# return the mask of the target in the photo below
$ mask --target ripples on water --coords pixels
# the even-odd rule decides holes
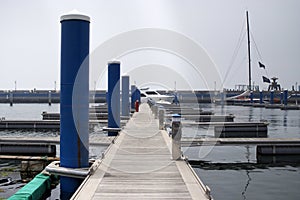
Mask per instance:
[[[183,148],[184,154],[192,160],[199,160],[203,161],[193,166],[196,172],[204,183],[210,187],[214,199],[230,200],[237,199],[299,199],[300,195],[300,160],[299,156],[287,158],[286,156],[280,157],[263,158],[263,160],[257,160],[256,155],[256,146],[233,146],[197,147]],[[266,120],[270,123],[268,127],[268,137],[273,138],[300,138],[300,111],[295,111],[291,110],[285,111],[281,110],[235,106],[227,106],[222,109],[221,106],[213,106],[207,104],[201,106],[205,109],[214,111],[217,114],[235,114],[235,122],[245,122]],[[213,137],[213,129],[207,128],[187,127],[183,129],[183,137]],[[270,163],[272,164],[264,164],[259,162]]]
[[[7,104],[0,104],[0,118],[4,117],[7,120],[42,120],[41,114],[43,111],[52,112],[59,112],[59,104],[53,104],[50,106],[47,104],[15,104],[11,107]],[[22,182],[20,174],[20,169],[21,161],[14,161],[0,160],[0,179],[4,180],[10,177],[12,181],[8,184],[0,184],[0,198],[8,198],[26,184]],[[0,130],[0,137],[25,137],[29,138],[44,137],[58,137],[60,133],[59,130],[29,130],[31,129],[23,130],[10,130]],[[94,146],[90,145],[90,158],[97,159],[105,150],[108,146]],[[90,130],[90,139],[93,139],[95,137],[104,137],[106,134],[102,130],[102,124],[100,124],[92,130]],[[59,145],[56,145],[57,153],[57,157],[59,154]],[[59,185],[54,191],[55,193],[59,193]],[[55,196],[60,196],[56,194]]]
[[[229,200],[236,199],[299,199],[300,193],[300,169],[299,165],[294,163],[284,164],[257,164],[256,151],[256,146],[216,146],[214,147],[199,147],[183,148],[184,154],[192,160],[201,160],[201,162],[193,166],[196,172],[204,183],[210,187],[214,198],[215,199]],[[235,114],[235,122],[244,122],[266,120],[270,123],[268,130],[269,137],[278,138],[300,138],[300,111],[294,111],[290,110],[286,111],[271,109],[258,108],[235,106],[228,106],[224,107],[207,104],[200,105],[203,109],[212,111],[216,114]],[[12,107],[5,104],[0,104],[0,118],[4,117],[7,119],[28,119],[41,120],[41,114],[43,111],[52,112],[59,112],[59,105],[53,103],[51,107],[46,104],[16,104]],[[59,131],[34,132],[36,131],[0,131],[0,137],[7,136],[13,136],[17,137],[21,136],[34,137],[40,136],[53,137],[58,137]],[[187,126],[183,128],[183,137],[214,137],[213,128],[200,128],[193,126]],[[0,197],[7,197],[14,193],[17,189],[24,184],[17,182],[11,186],[0,187]],[[100,147],[90,147],[90,157],[95,158],[105,150],[106,146]],[[4,177],[3,165],[8,165],[14,169],[20,165],[16,162],[9,163],[6,161],[0,161],[0,169],[1,177]],[[96,130],[90,135],[105,135],[102,131]],[[15,172],[10,176],[18,176]],[[18,177],[14,177],[15,180],[21,180]],[[197,105],[184,105],[195,107]]]

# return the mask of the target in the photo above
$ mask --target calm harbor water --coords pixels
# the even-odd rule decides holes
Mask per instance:
[[[226,199],[230,200],[235,199],[299,199],[300,195],[300,165],[296,163],[284,164],[258,164],[256,157],[256,146],[217,146],[213,147],[187,147],[183,148],[184,154],[191,160],[201,160],[201,164],[193,166],[196,172],[204,183],[210,187],[213,195],[214,199]],[[286,111],[271,109],[258,108],[235,106],[228,106],[222,107],[209,104],[202,104],[201,108],[215,112],[215,114],[235,114],[235,121],[241,122],[267,120],[269,122],[268,133],[269,137],[278,138],[300,138],[300,111]],[[6,104],[0,104],[0,118],[11,119],[42,120],[41,114],[43,111],[52,112],[59,112],[59,104],[52,104],[52,107],[45,104],[15,104],[11,107]],[[213,137],[213,128],[200,128],[193,126],[185,126],[183,129],[183,137]],[[33,137],[38,136],[55,137],[60,133],[49,131],[45,132],[25,131],[0,131],[0,137],[9,136],[22,136]],[[17,181],[14,185],[0,187],[0,197],[7,198],[23,185],[19,182],[16,173],[11,173],[10,176]],[[1,178],[7,176],[7,171],[1,169],[8,169],[17,170],[18,162],[13,162],[1,161],[0,166],[0,172]],[[106,148],[102,147],[103,149],[91,148],[91,157],[94,157]],[[194,105],[184,105],[187,106],[196,106]]]
[[[287,164],[274,163],[270,164],[261,164],[257,162],[256,155],[256,146],[233,146],[197,147],[184,148],[184,154],[192,160],[200,160],[204,162],[197,166],[193,166],[196,172],[204,183],[210,187],[214,199],[230,200],[237,199],[299,199],[300,195],[300,170],[299,157],[292,158],[295,162]],[[235,106],[225,106],[222,110],[221,106],[216,106],[207,104],[200,106],[219,114],[233,114],[236,116],[235,121],[244,122],[266,120],[270,123],[268,127],[268,137],[273,138],[300,138],[300,111],[284,111],[277,109],[271,109]],[[197,130],[197,136],[211,136],[210,130],[193,128]],[[182,130],[185,137],[189,138],[192,126]]]
[[[56,113],[59,112],[59,104],[53,104],[50,106],[47,104],[14,104],[12,107],[7,104],[0,104],[0,119],[4,117],[7,120],[42,120],[42,115],[41,115],[43,111]],[[0,160],[0,179],[9,177],[12,179],[12,183],[8,185],[0,185],[0,199],[4,198],[5,199],[12,195],[26,184],[22,182],[20,174],[21,165],[21,161],[14,161]],[[3,137],[55,137],[59,136],[59,131],[55,130],[36,131],[32,130],[0,130],[0,138]],[[94,146],[90,145],[90,158],[96,159],[100,157],[107,147],[108,146],[98,146],[100,145]],[[105,136],[105,132],[101,131],[101,127],[97,127],[90,132],[91,137]],[[52,192],[52,193],[48,200],[59,199],[59,184]],[[59,145],[56,145],[57,156],[59,156]]]

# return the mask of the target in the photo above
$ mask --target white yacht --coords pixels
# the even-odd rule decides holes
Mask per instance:
[[[161,94],[155,90],[149,90],[149,88],[145,88],[147,89],[141,89],[141,102],[147,102],[149,100],[155,101],[156,103],[160,103],[171,104],[173,102],[174,98],[174,96],[172,95],[165,95]]]

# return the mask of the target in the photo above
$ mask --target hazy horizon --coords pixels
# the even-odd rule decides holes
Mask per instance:
[[[104,1],[89,0],[84,2],[65,0],[47,0],[43,1],[33,0],[24,1],[18,0],[0,0],[1,28],[0,46],[1,64],[0,90],[15,90],[15,80],[19,89],[54,89],[54,81],[59,91],[60,83],[60,16],[74,9],[91,16],[90,37],[90,53],[94,52],[102,44],[114,37],[130,31],[148,28],[172,31],[188,38],[203,49],[214,64],[221,82],[217,81],[217,89],[221,88],[224,81],[224,87],[233,89],[238,84],[248,84],[247,42],[245,37],[239,40],[240,34],[244,34],[246,30],[245,21],[245,10],[249,11],[250,19],[252,62],[252,78],[256,85],[260,85],[260,89],[266,89],[269,85],[262,82],[262,76],[277,77],[282,87],[290,89],[297,81],[300,86],[299,69],[300,58],[298,55],[300,51],[300,14],[298,10],[300,6],[300,0],[254,0],[250,1],[242,0],[215,0],[211,1],[199,0],[182,1],[178,0],[155,0],[151,1],[129,0],[120,0]],[[189,64],[168,53],[149,51],[136,52],[120,57],[121,62],[125,64],[121,74],[129,73],[127,66],[140,68],[146,66],[160,71],[152,76],[156,83],[166,77],[171,78],[164,84],[169,88],[174,88],[175,80],[177,89],[183,89],[188,86],[197,89],[213,89],[211,84],[206,84],[207,74],[199,81],[188,68]],[[145,78],[151,80],[144,68],[131,71],[134,77],[131,81],[143,86]],[[162,66],[178,73],[184,80],[180,83],[180,77],[176,78],[176,73],[169,77],[165,69],[157,68]],[[97,89],[106,89],[105,81],[97,79]],[[235,60],[231,66],[235,48],[240,41],[240,47]],[[266,66],[266,71],[258,67],[258,60]],[[187,75],[182,75],[185,70]]]

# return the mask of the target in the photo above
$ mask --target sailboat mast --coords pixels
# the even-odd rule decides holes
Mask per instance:
[[[248,89],[251,90],[251,81],[252,83],[251,76],[251,55],[250,40],[250,35],[249,22],[248,11],[246,11],[247,28],[247,33],[248,49],[248,59],[249,75],[249,80]]]

